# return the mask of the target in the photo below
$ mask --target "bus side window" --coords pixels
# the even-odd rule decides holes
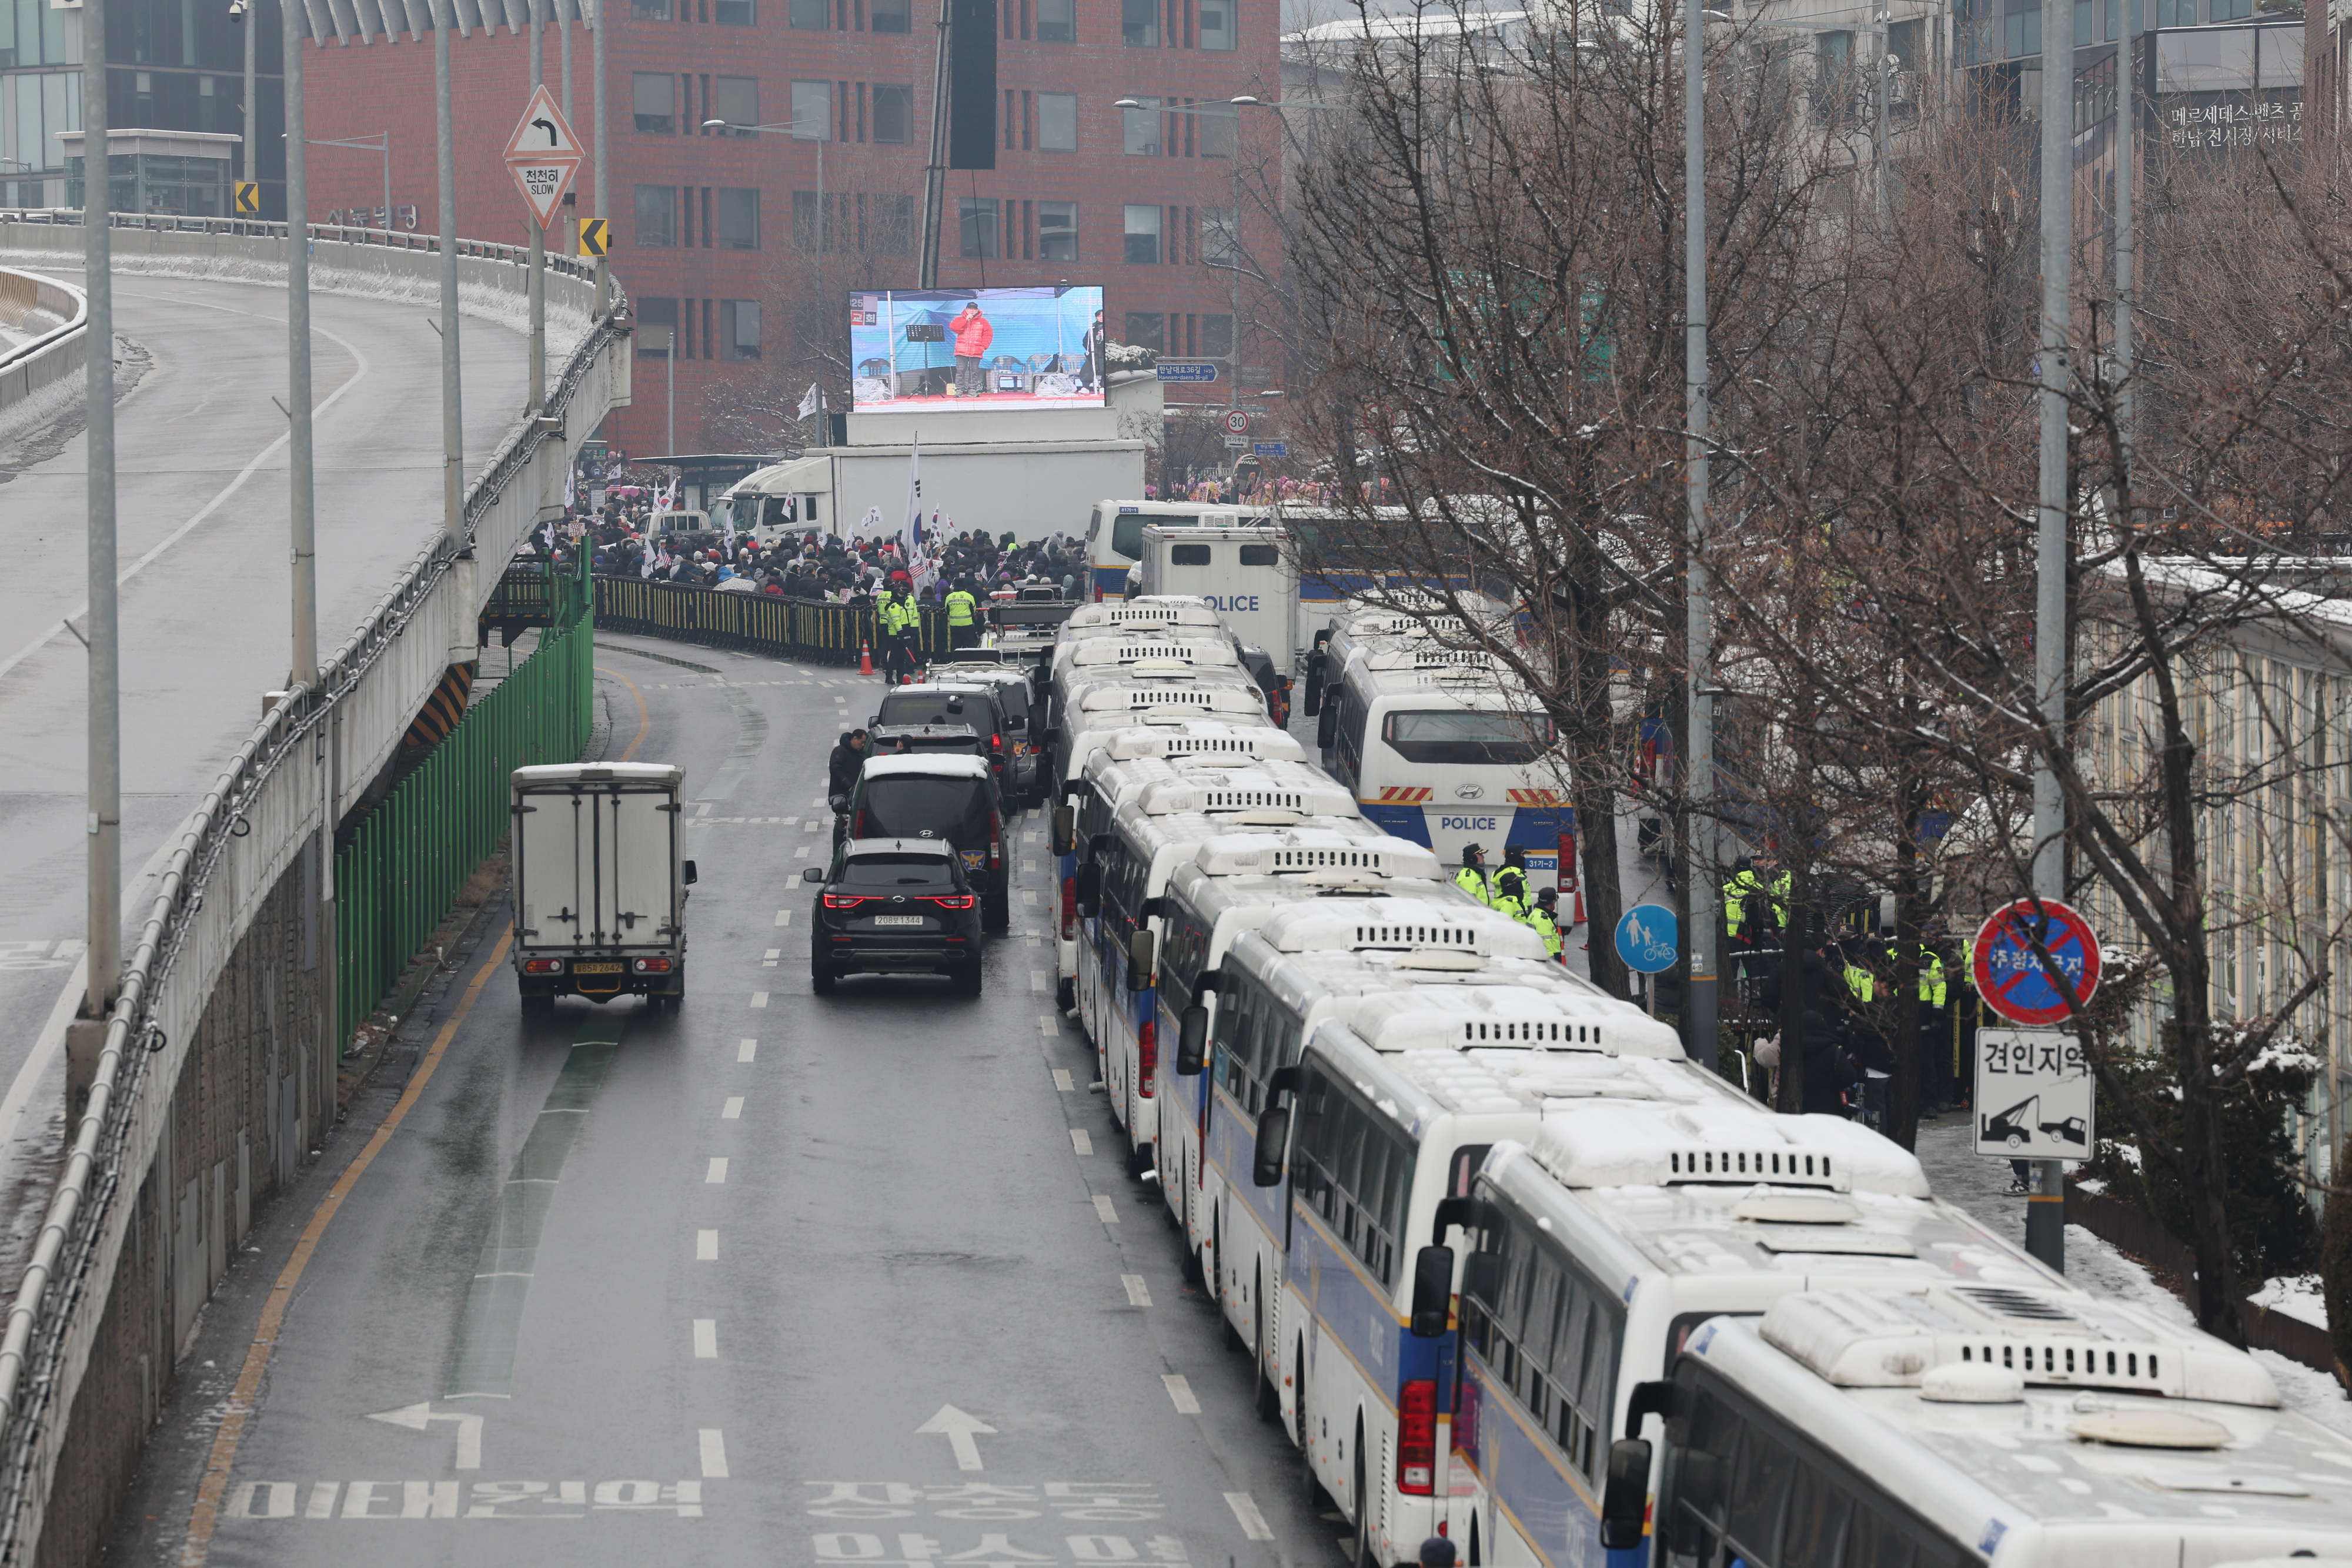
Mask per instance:
[[[1852,1504],[1843,1490],[1810,1465],[1800,1465],[1790,1496],[1776,1562],[1793,1563],[1831,1563]]]
[[[1727,1500],[1726,1531],[1730,1545],[1757,1563],[1770,1563],[1781,1511],[1796,1469],[1796,1457],[1777,1435],[1754,1423],[1748,1423]]]
[[[1674,1568],[1717,1568],[1724,1559],[1718,1551],[1727,1485],[1735,1459],[1740,1424],[1735,1414],[1711,1391],[1696,1390],[1686,1430],[1674,1455],[1674,1514],[1668,1530],[1667,1560]]]

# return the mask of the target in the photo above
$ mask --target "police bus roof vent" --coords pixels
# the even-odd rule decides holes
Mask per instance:
[[[1366,656],[1368,667],[1379,671],[1412,670],[1439,670],[1453,667],[1469,668],[1483,672],[1494,667],[1490,655],[1480,650],[1413,645],[1379,648],[1370,651]]]
[[[1610,1106],[1603,1114],[1588,1105],[1565,1105],[1549,1113],[1529,1145],[1536,1158],[1556,1179],[1571,1187],[1660,1186],[1699,1185],[1769,1186],[1926,1197],[1931,1190],[1916,1157],[1858,1124],[1826,1115],[1779,1116],[1746,1102],[1710,1093],[1704,1102],[1672,1107]]]
[[[1143,757],[1177,758],[1221,756],[1304,761],[1304,747],[1288,733],[1270,727],[1236,728],[1212,722],[1179,733],[1161,730],[1121,730],[1109,737],[1101,747],[1117,761]]]
[[[1122,602],[1083,605],[1074,611],[1066,624],[1077,629],[1097,626],[1146,626],[1160,625],[1213,626],[1221,624],[1215,612],[1202,598],[1188,596],[1150,596]]]
[[[1384,901],[1377,911],[1354,911],[1320,904],[1284,908],[1268,920],[1258,935],[1276,950],[1287,953],[1433,950],[1473,953],[1481,956],[1542,959],[1546,956],[1542,939],[1533,929],[1492,911],[1429,901],[1394,899]]]
[[[2280,1406],[2277,1386],[2258,1361],[2190,1328],[2173,1326],[2139,1307],[2058,1286],[1988,1288],[1937,1281],[1915,1290],[1809,1291],[1782,1298],[1767,1311],[1759,1328],[1763,1339],[1832,1385],[1847,1387],[1917,1387],[1937,1368],[1990,1366],[2014,1375],[2026,1385],[2089,1388],[2258,1407]]]
[[[1672,1028],[1563,974],[1512,977],[1511,982],[1461,988],[1426,988],[1401,995],[1370,998],[1355,1010],[1353,1026],[1366,1040],[1383,1051],[1414,1049],[1594,1053],[1682,1061],[1681,1040]],[[1590,1087],[1564,1092],[1586,1093]]]
[[[1361,832],[1301,828],[1269,834],[1221,836],[1204,841],[1194,854],[1194,864],[1213,877],[1256,874],[1288,875],[1341,873],[1353,881],[1411,877],[1438,883],[1443,871],[1433,852],[1425,847],[1392,838],[1368,826]]]

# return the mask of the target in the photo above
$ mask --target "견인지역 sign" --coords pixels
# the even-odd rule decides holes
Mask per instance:
[[[536,89],[504,152],[504,162],[542,230],[549,227],[584,157],[583,152],[553,97],[543,83]]]
[[[2095,1143],[2095,1087],[2082,1043],[2074,1035],[2057,1030],[1978,1030],[1974,1082],[1975,1153],[2020,1159],[2088,1159]]]
[[[2055,899],[2021,899],[1994,912],[1981,925],[1975,940],[1972,979],[1979,996],[1990,1009],[2007,1020],[2031,1028],[2062,1022],[2072,1014],[2065,998],[2052,981],[2035,947],[2035,936],[2082,1002],[2087,1002],[2099,984],[2102,962],[2100,946],[2085,916]]]

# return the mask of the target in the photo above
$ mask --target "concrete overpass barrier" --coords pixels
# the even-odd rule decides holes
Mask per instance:
[[[70,387],[87,366],[87,301],[80,288],[35,273],[0,268],[0,325],[26,339],[11,346],[0,345],[0,424],[7,422],[12,412],[32,403],[49,388],[62,382]]]
[[[465,549],[434,533],[361,626],[324,664],[317,685],[290,692],[265,716],[181,829],[126,966],[82,1106],[68,1108],[72,1140],[31,1260],[0,1334],[0,1564],[96,1563],[200,1308],[222,1279],[258,1201],[290,1183],[334,1117],[337,1061],[335,829],[362,801],[449,664],[474,657],[478,613],[505,564],[542,514],[560,507],[572,445],[626,396],[626,329],[619,312],[593,316],[593,281],[574,267],[550,277],[551,322],[562,308],[583,320],[576,342],[551,369],[548,421],[520,421],[467,496]],[[282,225],[116,217],[123,253],[208,277],[268,267],[288,241]],[[385,245],[312,228],[321,274],[372,289],[435,289],[438,259],[429,243]],[[0,251],[79,253],[79,214],[0,214]],[[516,247],[467,246],[475,296],[519,298],[522,269]],[[204,1482],[215,1504],[223,1476]]]

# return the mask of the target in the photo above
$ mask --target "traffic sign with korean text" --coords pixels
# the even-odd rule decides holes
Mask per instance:
[[[2086,1003],[2098,987],[2102,963],[2101,949],[2088,921],[2080,912],[2054,899],[2021,899],[1994,912],[1981,925],[1975,940],[1971,978],[1985,1005],[2006,1020],[2031,1028],[2063,1021],[2073,1010],[2045,967],[2042,952],[2066,979],[2079,1003]]]
[[[544,84],[536,89],[502,155],[507,166],[542,230],[550,226],[585,155],[553,96]]]
[[[2095,1085],[2080,1039],[2058,1030],[1977,1030],[1974,1085],[1975,1153],[2021,1159],[2087,1159],[2095,1145]]]

